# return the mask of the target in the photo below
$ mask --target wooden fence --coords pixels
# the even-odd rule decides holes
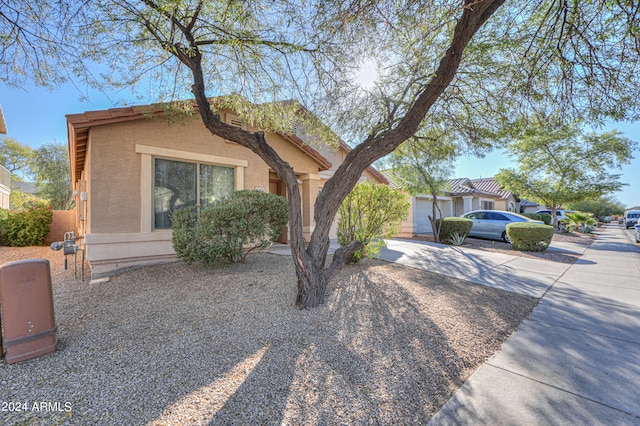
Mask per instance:
[[[64,232],[74,231],[76,226],[76,210],[53,210],[53,219],[50,232],[46,240],[47,245],[57,241],[64,241]]]

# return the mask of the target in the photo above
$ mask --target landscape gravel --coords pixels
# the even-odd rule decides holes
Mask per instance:
[[[147,267],[112,276],[108,282],[95,287],[74,278],[72,270],[64,270],[62,254],[43,247],[15,249],[0,246],[0,263],[41,256],[51,261],[59,349],[53,354],[10,365],[0,360],[0,415],[0,424],[142,425],[261,424],[306,425],[425,424],[462,384],[493,353],[535,306],[537,299],[376,260],[347,266],[330,287],[326,304],[314,309],[300,310],[295,307],[295,275],[290,257],[265,254],[248,255],[247,262],[215,270],[175,263]],[[16,412],[16,402],[25,409]]]

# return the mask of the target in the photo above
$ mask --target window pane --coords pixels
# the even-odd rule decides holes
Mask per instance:
[[[482,201],[481,204],[481,208],[484,210],[493,210],[494,208],[494,202],[490,201]]]
[[[234,168],[209,165],[200,165],[200,206],[206,207],[218,200],[231,196],[235,188],[235,172]]]
[[[159,159],[155,159],[155,166],[154,208],[155,214],[154,228],[171,228],[171,213],[177,209],[196,205],[197,196],[196,193],[196,164]]]

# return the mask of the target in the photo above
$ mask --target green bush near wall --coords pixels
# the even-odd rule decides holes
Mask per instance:
[[[436,226],[440,228],[439,237],[440,242],[446,242],[450,241],[454,234],[467,236],[472,228],[473,222],[471,219],[456,217],[447,217],[436,220]]]
[[[53,213],[49,205],[42,203],[34,203],[19,211],[9,212],[0,209],[0,245],[16,247],[39,246],[43,244],[50,231],[51,224],[53,219]]]
[[[179,258],[188,264],[195,263],[212,266],[236,262],[244,262],[247,254],[253,250],[267,247],[276,240],[288,221],[288,204],[286,198],[260,191],[237,191],[230,197],[216,202],[212,205],[199,211],[195,206],[177,210],[172,215],[172,244]]]
[[[511,223],[506,226],[507,235],[514,249],[522,251],[526,251],[541,252],[547,249],[554,235],[554,227],[548,225],[533,223],[519,222],[517,223]]]

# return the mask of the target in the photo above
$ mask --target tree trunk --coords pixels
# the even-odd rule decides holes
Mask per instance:
[[[192,89],[204,125],[213,134],[247,147],[262,158],[278,175],[286,185],[290,211],[289,216],[290,242],[298,283],[296,303],[299,308],[315,307],[323,303],[328,283],[340,270],[352,254],[363,247],[362,243],[354,242],[338,250],[334,255],[330,267],[325,266],[329,244],[329,232],[339,206],[357,183],[365,169],[375,161],[390,153],[415,133],[429,110],[452,80],[458,69],[465,47],[477,31],[502,4],[505,0],[465,0],[462,14],[457,24],[449,47],[430,81],[417,96],[416,100],[396,127],[380,134],[370,136],[348,154],[331,179],[326,183],[315,204],[315,228],[306,249],[303,241],[301,199],[294,170],[268,145],[262,132],[253,133],[225,123],[212,110],[206,95],[202,64],[202,55],[190,26],[177,25],[189,43],[188,47],[178,44],[166,47],[191,70],[193,77]]]

